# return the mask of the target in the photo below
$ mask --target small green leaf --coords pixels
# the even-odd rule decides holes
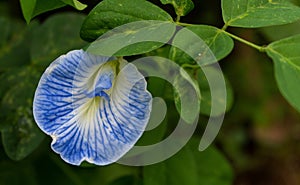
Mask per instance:
[[[127,56],[139,54],[148,52],[158,48],[162,46],[169,41],[172,37],[176,29],[176,25],[170,22],[162,21],[140,21],[126,24],[108,32],[92,43],[90,45],[87,49],[87,51],[97,55],[112,56]]]
[[[192,124],[198,116],[200,107],[200,95],[199,88],[197,85],[185,70],[181,69],[177,76],[173,85],[174,85],[174,99],[176,108],[180,115],[188,124]]]
[[[146,20],[151,20],[172,21],[172,17],[168,13],[151,3],[147,1],[143,0],[104,0],[97,5],[89,14],[82,26],[80,34],[83,39],[88,41],[92,41],[96,39],[103,34],[109,30],[122,25],[132,22]]]
[[[174,8],[177,15],[180,16],[184,16],[188,14],[192,9],[193,11],[194,6],[194,2],[193,4],[192,0],[160,0],[162,4],[172,4]]]
[[[33,14],[36,4],[36,0],[20,0],[20,4],[22,9],[23,15],[27,23],[29,23],[33,16]]]
[[[10,158],[14,160],[20,160],[24,158],[28,155],[37,147],[44,137],[44,135],[37,126],[33,118],[32,109],[32,103],[35,89],[37,85],[40,74],[31,68],[25,68],[19,73],[24,78],[20,78],[18,83],[13,86],[10,90],[8,90],[2,101],[1,108],[1,113],[7,116],[6,117],[5,121],[9,123],[9,126],[2,130],[2,140],[5,151]]]
[[[180,185],[184,184],[193,185],[232,185],[233,175],[232,170],[228,163],[224,157],[218,150],[213,147],[209,147],[209,148],[202,152],[198,152],[198,140],[192,139],[182,150],[175,155],[169,159],[163,162],[152,165],[143,167],[144,181],[144,185],[160,185],[165,184]]]
[[[88,6],[76,0],[60,0],[66,4],[70,5],[71,6],[72,6],[78,10],[82,10],[86,8]]]
[[[197,104],[189,104],[187,109],[183,115],[185,115],[189,118],[193,117],[190,115],[195,108],[191,107],[191,106],[195,105],[199,106],[200,112],[201,114],[209,116],[218,116],[225,113],[227,111],[232,107],[233,99],[233,92],[229,81],[225,78],[226,89],[222,88],[220,75],[224,76],[220,71],[213,67],[206,66],[202,68],[205,69],[205,74],[204,74],[203,70],[199,69],[186,69],[190,76],[190,79],[186,78],[191,85],[195,89],[198,96],[198,102],[194,100],[196,99],[190,94],[192,90],[188,90],[187,86],[187,82],[182,82],[182,84],[178,84],[175,80],[174,86],[182,89],[182,93],[186,98],[190,98]],[[177,91],[175,91],[174,96],[176,108],[180,112],[181,108],[180,103],[180,99],[179,95]],[[209,76],[210,83],[205,75]],[[214,97],[212,100],[212,89]],[[188,99],[185,100],[188,101]],[[186,119],[182,116],[186,120]]]
[[[39,27],[33,31],[33,37],[30,49],[32,64],[37,65],[44,67],[48,66],[51,62],[59,56],[73,49],[77,49],[83,47],[86,43],[80,39],[79,34],[80,27],[83,21],[84,16],[78,14],[70,13],[64,13],[58,14],[53,16],[48,19]]]
[[[213,63],[220,60],[228,55],[232,51],[234,44],[232,39],[227,35],[217,28],[211,26],[205,25],[197,25],[193,26],[189,26],[183,29],[182,33],[186,32],[185,34],[177,33],[172,43],[178,43],[182,48],[186,48],[186,51],[182,51],[182,50],[176,47],[172,47],[170,51],[170,58],[177,63],[181,65],[185,63],[191,63],[189,64],[195,63],[194,59],[185,53],[201,53],[201,56],[198,56],[194,57],[200,62],[203,56],[211,55],[213,54],[216,60],[209,61]],[[201,40],[208,46],[210,50],[206,47],[200,51],[200,47],[198,46]],[[188,33],[185,29],[191,30],[194,34]],[[196,40],[200,40],[197,44]],[[194,37],[199,37],[195,40]],[[210,62],[208,61],[203,63]],[[210,52],[211,49],[212,54]]]
[[[300,35],[296,35],[291,37],[274,42],[267,46],[267,54],[273,59],[274,63],[276,80],[280,91],[290,104],[300,112],[300,88],[299,84],[300,80],[300,53],[299,55],[300,47]]]
[[[280,25],[294,22],[300,19],[300,8],[287,1],[283,0],[237,0],[239,1],[231,0],[222,0],[222,9],[223,19],[226,25],[230,26],[250,28],[270,26],[273,25]]]
[[[22,9],[23,15],[27,23],[29,23],[33,17],[34,17],[42,13],[59,8],[64,6],[67,5],[59,0],[20,0],[21,7]]]

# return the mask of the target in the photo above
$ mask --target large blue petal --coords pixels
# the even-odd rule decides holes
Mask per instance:
[[[41,78],[35,95],[33,109],[35,119],[38,125],[42,130],[53,138],[52,148],[55,152],[59,153],[64,160],[71,164],[78,165],[84,160],[98,165],[105,165],[116,161],[126,153],[136,142],[144,131],[150,115],[152,97],[146,89],[146,81],[133,65],[123,61],[119,62],[117,75],[114,63],[111,62],[112,58],[91,55],[81,50],[75,50],[56,59],[47,69]]]

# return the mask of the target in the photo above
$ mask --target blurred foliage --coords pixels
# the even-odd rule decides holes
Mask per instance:
[[[217,185],[219,184],[230,185],[232,181],[233,176],[231,167],[220,153],[215,148],[211,147],[206,150],[202,153],[194,149],[198,147],[199,139],[193,138],[182,150],[172,157],[164,162],[144,167],[143,173],[144,177],[144,185],[155,185],[168,184],[177,185],[186,184],[193,185],[206,184]]]
[[[1,113],[0,117],[1,119],[0,126],[2,137],[3,146],[7,154],[11,159],[20,160],[30,154],[40,143],[43,139],[44,135],[37,126],[33,118],[32,109],[32,105],[34,92],[39,80],[39,78],[45,68],[58,56],[71,49],[83,47],[85,43],[79,37],[79,32],[84,16],[71,13],[66,14],[56,15],[50,18],[41,25],[37,22],[33,22],[27,26],[21,22],[12,20],[8,17],[1,17],[3,33],[1,41],[0,58],[0,80],[1,84],[0,99],[2,102],[0,107]]]
[[[173,41],[172,40],[173,44],[179,45],[187,51],[183,51],[177,47],[172,47],[170,51],[170,56],[169,56],[172,60],[176,60],[178,64],[196,64],[195,60],[200,62],[204,55],[205,56],[209,57],[211,51],[215,58],[211,63],[217,62],[228,55],[232,50],[234,45],[232,40],[229,36],[224,33],[220,32],[216,27],[205,25],[194,25],[192,26],[188,26],[184,29],[177,33]],[[202,52],[201,56],[197,56],[193,58],[186,54],[185,52],[189,52],[189,49],[196,48],[198,43],[193,38],[187,37],[191,34],[191,30],[196,36],[200,38],[206,43],[210,50],[210,51],[206,51],[206,48],[203,48],[203,52]],[[180,37],[180,33],[185,34]]]
[[[84,12],[88,14],[99,1],[74,1],[60,0],[58,4],[45,4],[43,0],[31,1],[1,1],[0,2],[0,112],[0,129],[1,133],[0,152],[0,185],[69,184],[81,185],[88,184],[121,185],[125,184],[138,185],[188,184],[207,185],[261,185],[265,184],[280,185],[300,185],[300,141],[300,119],[299,114],[281,95],[276,83],[280,85],[283,94],[296,108],[300,105],[293,100],[299,99],[298,91],[293,92],[300,80],[293,78],[299,74],[299,62],[291,59],[298,54],[298,37],[291,36],[299,33],[299,15],[298,7],[284,0],[280,1],[292,14],[284,13],[281,5],[273,5],[270,0],[264,6],[254,3],[250,5],[253,11],[252,16],[245,16],[246,12],[237,5],[228,4],[227,0],[222,0],[223,16],[226,26],[249,27],[275,26],[256,29],[229,28],[228,31],[262,45],[277,41],[267,47],[267,52],[274,60],[276,65],[287,71],[282,74],[275,72],[269,57],[235,41],[233,49],[232,39],[218,28],[222,27],[221,1],[171,1],[161,0],[162,4],[157,0],[150,1],[163,9],[144,1],[149,11],[138,8],[138,4],[131,4],[129,8],[118,8],[118,13],[125,14],[132,11],[133,15],[115,22],[119,17],[113,14],[109,16],[99,16],[95,23],[93,15],[104,8],[115,9],[108,4],[99,6],[87,16],[65,5],[70,5],[80,10],[88,6]],[[80,167],[74,167],[65,163],[50,148],[50,138],[45,138],[34,122],[32,114],[32,99],[40,76],[51,61],[70,50],[83,47],[87,44],[80,36],[88,41],[93,40],[110,29],[130,21],[153,19],[152,14],[156,12],[156,20],[168,20],[187,14],[180,21],[201,24],[187,27],[203,39],[215,54],[226,76],[227,88],[227,112],[222,129],[216,140],[216,146],[212,146],[203,152],[198,151],[199,138],[203,133],[210,109],[210,95],[205,78],[199,69],[185,68],[201,90],[201,116],[195,136],[180,152],[164,162],[144,167],[130,167],[117,164],[101,167],[85,164]],[[171,85],[160,79],[148,78],[148,89],[155,96],[165,98],[168,109],[167,115],[162,124],[152,130],[146,131],[137,145],[153,144],[165,138],[172,132],[179,117],[173,100],[176,96]],[[179,65],[187,63],[192,65],[196,62],[183,54],[178,48],[166,46],[152,51],[144,55],[156,55],[173,58]],[[24,22],[20,8],[28,5],[31,11],[23,13],[28,25]],[[263,16],[272,17],[270,21],[256,19]],[[135,55],[141,52],[132,53],[134,46],[125,51]],[[292,68],[285,63],[295,63]],[[277,76],[277,83],[273,75],[274,71]],[[145,17],[134,17],[142,13]],[[288,45],[291,40],[296,46]],[[88,24],[95,24],[95,30]],[[144,47],[151,48],[153,43]],[[130,56],[129,61],[137,56]],[[246,1],[241,1],[244,7]],[[291,37],[286,40],[277,40]],[[213,26],[203,25],[208,23]],[[102,30],[96,30],[103,26]]]

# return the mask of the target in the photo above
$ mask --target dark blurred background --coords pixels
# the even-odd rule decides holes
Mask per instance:
[[[235,42],[234,50],[229,56],[222,60],[220,64],[231,84],[234,94],[234,101],[232,109],[226,115],[223,125],[217,138],[214,143],[228,161],[233,170],[234,177],[233,185],[300,185],[300,114],[287,103],[280,93],[275,81],[272,62],[267,56],[239,42]],[[5,152],[3,146],[0,141],[0,185],[5,184],[105,184],[114,182],[110,184],[142,184],[141,167],[128,167],[115,164],[108,167],[73,167],[63,162],[49,147],[51,139],[47,136],[40,145],[27,157],[19,161],[15,161],[9,158]],[[250,29],[228,28],[228,31],[260,45],[266,45],[275,40],[300,32],[300,22],[292,24],[261,29]],[[223,24],[220,0],[205,1],[201,0],[195,0],[195,9],[185,17],[182,17],[181,22],[196,24],[207,24],[221,28]],[[0,0],[0,16],[5,16],[12,20],[25,24],[18,0]],[[70,7],[65,7],[60,9],[48,12],[38,16],[35,20],[43,22],[52,15],[62,12],[79,12]],[[88,4],[88,8],[80,13],[86,14],[100,1],[94,0],[83,0],[80,2]],[[158,0],[150,0],[169,12],[172,16],[176,17],[173,8],[168,5],[162,6]],[[5,86],[1,80],[0,88]],[[132,180],[132,176],[137,177],[138,180]],[[4,48],[0,48],[0,58],[1,52]],[[0,122],[6,122],[0,118]],[[0,75],[4,72],[0,70]]]

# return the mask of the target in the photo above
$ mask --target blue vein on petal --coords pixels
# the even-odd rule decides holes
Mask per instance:
[[[56,59],[47,69],[41,78],[35,94],[33,107],[34,117],[39,127],[47,134],[52,136],[53,140],[51,146],[54,151],[60,154],[65,161],[71,164],[78,165],[84,160],[99,165],[105,165],[116,161],[126,153],[135,143],[141,135],[147,124],[150,114],[152,97],[146,89],[146,82],[142,76],[132,64],[127,64],[126,71],[115,76],[109,65],[106,65],[112,58],[91,55],[81,50],[74,50]],[[132,79],[140,79],[137,82]]]

